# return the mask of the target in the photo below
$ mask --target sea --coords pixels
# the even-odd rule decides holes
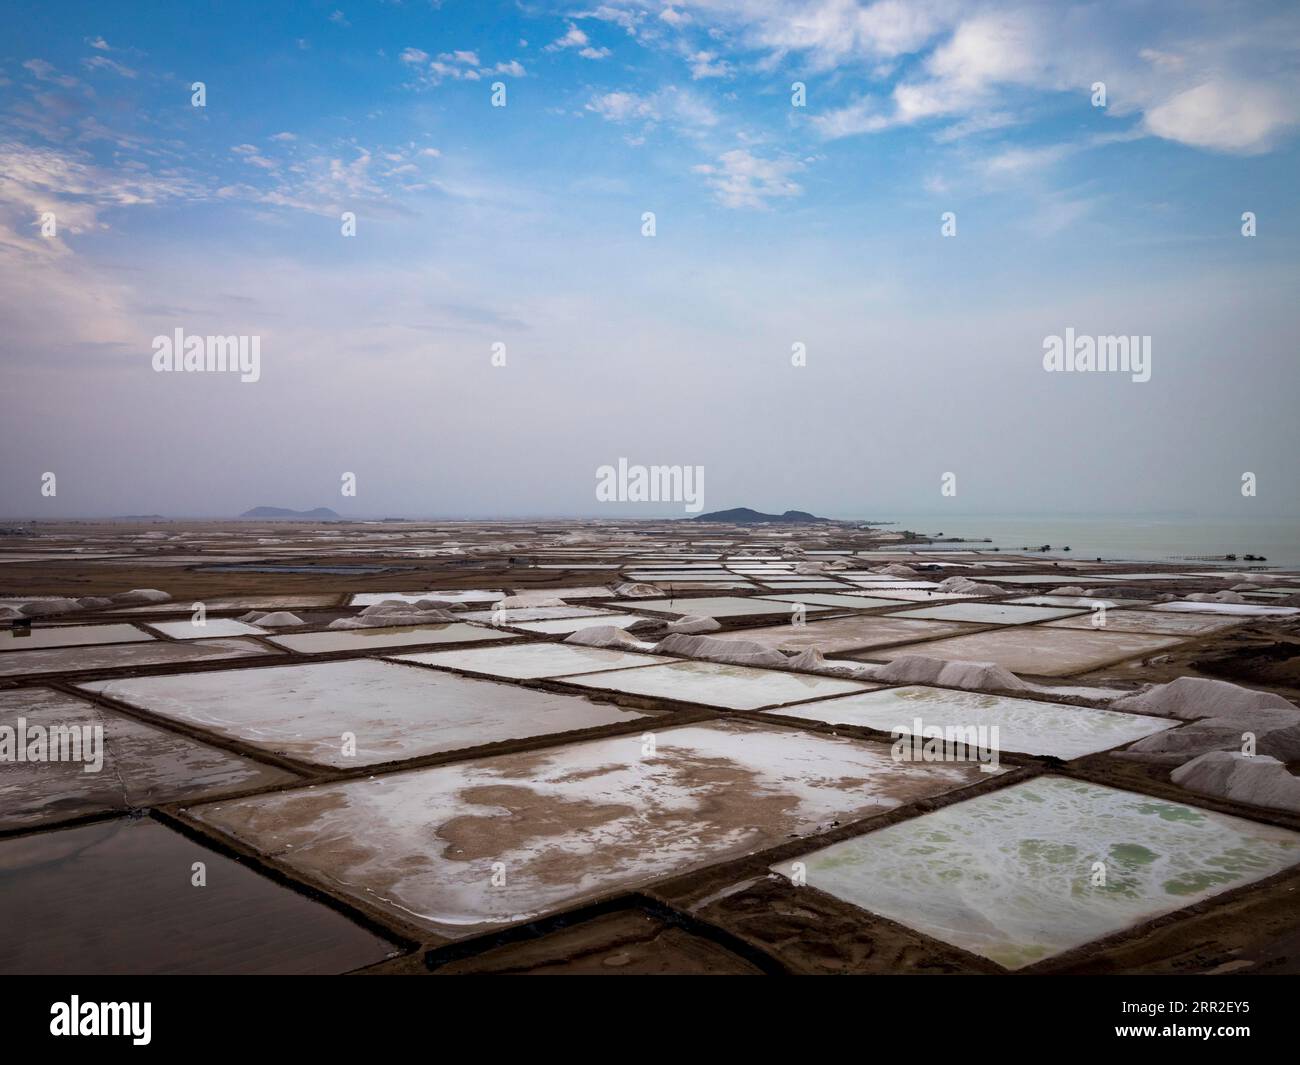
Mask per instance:
[[[1235,554],[1239,564],[1300,571],[1300,518],[1263,518],[1259,519],[1125,516],[1038,517],[1034,516],[927,514],[873,514],[860,519],[890,521],[883,529],[910,530],[927,535],[964,538],[973,542],[942,545],[947,550],[985,550],[1018,551],[1050,545],[1049,557],[1170,563],[1201,562]],[[1246,553],[1265,558],[1266,564],[1245,562]]]

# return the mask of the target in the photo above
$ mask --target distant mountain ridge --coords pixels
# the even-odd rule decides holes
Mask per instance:
[[[269,519],[339,520],[341,516],[331,509],[326,507],[320,507],[310,510],[300,511],[279,507],[262,505],[253,508],[239,515],[240,518]]]
[[[779,523],[790,524],[828,523],[831,519],[822,518],[802,511],[789,510],[779,515],[762,513],[750,508],[742,507],[695,516],[691,520],[699,522],[713,522],[735,524]]]

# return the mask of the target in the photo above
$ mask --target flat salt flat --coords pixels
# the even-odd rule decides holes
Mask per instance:
[[[527,920],[561,907],[765,849],[778,843],[985,779],[976,768],[951,764],[895,764],[886,745],[740,722],[656,729],[652,755],[641,735],[614,737],[206,805],[190,812],[201,820],[347,895],[364,900],[453,939]],[[493,887],[495,863],[504,863],[504,885]]]
[[[969,626],[959,623],[905,619],[894,615],[859,615],[810,621],[802,626],[787,623],[759,628],[710,633],[711,637],[725,640],[758,642],[766,647],[789,651],[799,651],[814,648],[828,654],[937,637],[969,631]]]
[[[424,625],[333,630],[287,634],[274,637],[270,641],[288,650],[309,654],[410,645],[499,640],[513,638],[489,628],[459,622]]]
[[[945,604],[897,612],[891,616],[907,617],[934,620],[958,621],[981,624],[1021,625],[1067,617],[1079,613],[1078,608],[1029,606],[978,602],[962,602]]]
[[[595,607],[566,606],[562,607],[527,607],[498,610],[474,610],[461,612],[456,616],[462,620],[494,624],[499,623],[509,625],[522,621],[532,621],[562,618],[596,617],[610,612]]]
[[[666,657],[577,645],[550,643],[523,643],[504,646],[394,656],[392,660],[454,669],[492,676],[516,679],[533,679],[659,664],[672,661]]]
[[[341,600],[338,594],[320,595],[300,594],[275,596],[241,596],[206,598],[199,600],[186,599],[163,603],[147,604],[120,610],[114,609],[114,614],[158,614],[191,613],[195,602],[201,602],[208,613],[239,610],[258,610],[271,611],[300,608],[305,609],[332,607]]]
[[[340,973],[375,963],[397,952],[395,946],[327,906],[279,884],[151,819],[122,819],[0,840],[0,912],[22,918],[8,920],[0,944],[0,973],[31,975],[275,973]],[[207,886],[191,887],[191,864],[198,859],[206,864]]]
[[[852,904],[989,959],[1009,969],[1017,969],[1280,871],[1300,861],[1300,834],[1182,804],[1050,775],[985,794],[803,856],[808,884]],[[1094,863],[1104,863],[1106,885],[1094,885]],[[790,862],[772,867],[789,877]]]
[[[206,618],[202,625],[196,624],[191,620],[182,621],[150,623],[152,628],[175,639],[198,639],[216,637],[266,635],[268,630],[232,619]]]
[[[359,593],[352,595],[349,601],[349,606],[368,606],[387,601],[394,600],[411,603],[424,599],[433,599],[458,603],[483,602],[495,602],[505,597],[506,593],[501,590],[441,590],[439,591],[405,592],[379,592]]]
[[[0,651],[11,651],[91,645],[103,645],[148,642],[155,638],[130,624],[74,625],[56,625],[42,624],[38,621],[23,635],[18,635],[24,630],[0,629]]]
[[[882,594],[886,595],[893,601],[926,602],[941,602],[979,599],[984,597],[961,593],[939,592],[932,589],[906,588],[891,587],[887,589],[881,589]],[[864,584],[861,591],[854,591],[846,594],[858,597],[871,596],[874,585]]]
[[[1049,606],[1074,607],[1092,610],[1099,604],[1108,610],[1123,607],[1146,604],[1149,600],[1131,599],[1107,599],[1085,596],[1038,595],[1014,599],[1010,601],[1015,604]]]
[[[1175,726],[1179,723],[1168,719],[1071,706],[1058,703],[920,686],[882,689],[770,712],[776,715],[870,728],[887,733],[899,728],[914,731],[914,720],[919,718],[924,726],[997,726],[998,732],[997,750],[1043,755],[1069,760],[1127,744],[1143,737]]]
[[[1240,619],[1218,617],[1203,614],[1158,612],[1154,610],[1123,610],[1106,610],[1102,630],[1113,632],[1130,632],[1192,636],[1212,633],[1230,629],[1243,623]],[[1047,623],[1051,628],[1093,628],[1093,615],[1085,615]]]
[[[36,675],[63,671],[101,669],[185,663],[271,654],[275,653],[247,639],[230,638],[176,643],[155,640],[144,644],[126,644],[60,648],[0,654],[0,676]]]
[[[464,749],[490,743],[626,722],[643,715],[569,695],[560,695],[377,660],[360,660],[95,682],[81,687],[157,714],[194,725],[303,762],[336,768],[363,766]],[[342,735],[351,732],[356,738],[356,755],[344,754]]]
[[[1300,608],[1275,607],[1247,604],[1204,602],[1179,602],[1159,603],[1150,609],[1175,613],[1204,613],[1249,616],[1288,616],[1300,614]]]
[[[711,617],[722,617],[769,614],[790,614],[790,606],[767,598],[723,597],[709,597],[664,599],[638,599],[618,600],[614,605],[624,608],[677,616],[696,615]],[[825,608],[814,608],[808,612],[820,611]]]
[[[857,657],[886,662],[902,655],[917,654],[944,659],[994,663],[1016,673],[1045,676],[1065,676],[1081,673],[1177,645],[1183,638],[1152,634],[1123,633],[1088,629],[1063,629],[1037,625],[1004,628],[922,643],[869,651]]]
[[[900,601],[896,600],[876,598],[854,594],[815,594],[770,594],[760,598],[786,603],[803,603],[809,605],[843,609],[872,609],[899,605]]]
[[[625,628],[648,620],[647,616],[630,614],[606,614],[601,616],[518,622],[511,622],[511,627],[530,632],[549,635],[573,633],[587,627],[606,626]]]
[[[566,683],[599,689],[694,703],[726,709],[751,710],[826,696],[868,690],[866,686],[852,681],[797,673],[702,661],[686,661],[648,667],[560,678]]]
[[[852,584],[859,586],[869,594],[896,589],[915,590],[938,589],[938,582],[917,579],[911,580],[888,578],[870,578],[854,577],[849,579]]]
[[[103,731],[103,762],[99,772],[85,772],[85,761],[6,762],[0,776],[0,829],[24,828],[85,815],[142,808],[183,799],[202,799],[241,790],[275,786],[296,779],[292,774],[102,708],[86,700],[47,689],[27,688],[0,693],[0,725],[17,729],[17,718],[24,718],[28,728],[100,726]]]

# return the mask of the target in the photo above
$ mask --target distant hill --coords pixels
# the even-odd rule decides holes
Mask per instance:
[[[749,508],[742,507],[699,515],[690,520],[701,522],[710,522],[736,524],[778,523],[795,524],[825,523],[831,521],[802,511],[789,510],[779,515],[762,513]]]
[[[270,506],[257,506],[239,515],[240,518],[267,519],[339,520],[340,516],[330,508],[320,507],[305,511],[297,511],[285,508]]]

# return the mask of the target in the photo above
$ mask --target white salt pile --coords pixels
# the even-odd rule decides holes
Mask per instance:
[[[941,592],[977,596],[990,596],[1006,594],[1004,589],[992,584],[978,582],[963,576],[953,576],[939,582],[936,590]]]
[[[1300,778],[1293,776],[1282,762],[1265,755],[1248,756],[1239,752],[1211,751],[1196,757],[1171,772],[1171,781],[1193,792],[1225,798],[1254,806],[1300,812]]]
[[[825,562],[817,561],[804,561],[796,564],[793,571],[798,575],[818,575],[822,574],[826,571],[827,565]]]
[[[1187,720],[1210,717],[1230,717],[1247,715],[1259,709],[1281,709],[1300,713],[1291,702],[1276,693],[1258,691],[1223,681],[1205,678],[1183,677],[1162,685],[1154,685],[1113,704],[1115,709],[1147,715],[1174,717]]]
[[[874,668],[870,674],[873,679],[901,684],[929,684],[973,690],[1026,690],[1031,687],[1013,673],[993,663],[984,662],[950,661],[917,654],[901,655],[888,663]]]
[[[656,598],[661,597],[665,594],[662,589],[647,583],[620,583],[614,589],[616,595],[625,598]]]
[[[5,621],[20,618],[24,616],[18,610],[8,607],[0,607],[0,621]]]
[[[753,641],[723,640],[712,637],[677,633],[666,637],[656,645],[656,652],[676,655],[720,663],[766,668],[788,668],[790,661],[782,652]]]
[[[578,645],[637,651],[649,651],[655,649],[653,644],[638,640],[625,630],[616,626],[605,625],[583,628],[569,635],[563,642]]]
[[[920,577],[920,572],[903,563],[893,563],[882,567],[878,567],[870,571],[875,574],[905,579],[915,579]]]
[[[278,611],[257,616],[252,623],[262,627],[274,628],[298,626],[305,623],[293,613],[286,611]],[[255,616],[258,612],[253,612]]]
[[[1215,593],[1194,593],[1186,596],[1184,601],[1193,602],[1245,603],[1248,601],[1237,591],[1226,590]]]
[[[45,599],[25,603],[19,606],[18,611],[25,616],[38,616],[59,614],[82,609],[80,604],[77,600],[66,598]]]
[[[341,618],[331,622],[328,628],[345,630],[373,627],[416,625],[454,621],[453,615],[432,605],[434,600],[422,599],[413,604],[400,600],[388,600],[366,607],[355,617]]]
[[[666,631],[670,633],[691,634],[699,634],[718,630],[722,627],[717,620],[710,617],[691,615],[685,615],[666,625]]]
[[[82,609],[94,610],[108,607],[112,605],[112,600],[104,597],[90,596],[78,598],[78,602]]]
[[[112,596],[113,604],[146,604],[168,602],[172,597],[167,593],[156,589],[135,589]]]
[[[1116,753],[1116,757],[1162,764],[1181,764],[1210,751],[1241,751],[1249,741],[1256,755],[1269,755],[1287,762],[1300,758],[1300,710],[1280,696],[1210,679],[1185,677],[1114,702],[1115,709],[1189,721],[1188,725],[1149,736]]]
[[[1063,586],[1052,591],[1047,594],[1054,596],[1071,597],[1086,597],[1092,594],[1092,593],[1079,586]]]

